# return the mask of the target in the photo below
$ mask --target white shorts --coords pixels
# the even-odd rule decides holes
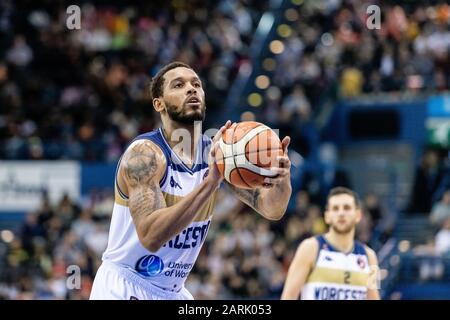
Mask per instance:
[[[184,286],[180,291],[175,292],[158,287],[152,284],[132,271],[108,261],[103,261],[96,274],[93,284],[90,296],[90,300],[193,300],[194,298]]]

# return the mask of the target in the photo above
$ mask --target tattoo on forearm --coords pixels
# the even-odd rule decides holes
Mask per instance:
[[[284,193],[285,189],[284,183],[280,183],[276,185],[277,192],[282,193]]]
[[[260,194],[260,190],[258,189],[254,189],[250,190],[237,188],[233,186],[232,185],[232,190],[247,204],[256,209],[258,208],[258,202]]]
[[[156,184],[151,184],[148,186],[139,187],[130,197],[129,202],[129,206],[132,217],[136,220],[142,216],[149,214],[158,209],[166,207],[166,204],[162,193],[159,188]]]

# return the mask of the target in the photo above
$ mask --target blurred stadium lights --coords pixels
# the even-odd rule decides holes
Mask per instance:
[[[5,242],[8,243],[12,242],[14,239],[14,233],[12,231],[8,230],[2,230],[0,234],[1,239]]]
[[[262,99],[263,101],[261,94],[257,93],[253,92],[255,93],[251,93],[248,97],[248,102],[250,106],[255,107],[259,107],[262,103]]]
[[[299,14],[296,9],[290,8],[285,11],[285,17],[288,21],[293,22],[297,21],[299,18]]]
[[[265,75],[258,75],[260,76],[256,77],[255,82],[256,87],[257,87],[260,89],[264,90],[268,88],[270,84],[270,79]]]
[[[262,64],[263,68],[267,71],[274,71],[276,67],[276,63],[275,59],[271,58],[268,58],[264,59]]]
[[[284,50],[284,44],[279,40],[274,40],[272,41],[271,41],[269,46],[272,53],[277,54],[281,54]]]
[[[268,11],[263,14],[258,24],[249,50],[251,61],[256,61],[261,59],[260,55],[265,49],[267,38],[275,22],[275,18],[272,12]],[[248,63],[248,66],[241,65],[238,71],[238,74],[234,82],[229,91],[225,105],[234,106],[239,106],[239,101],[242,101],[246,94],[246,89],[249,82],[252,82],[252,73],[253,69],[251,63]],[[249,95],[247,101],[250,104],[251,95]],[[228,111],[226,116],[229,116]],[[273,6],[278,5],[274,3]],[[262,97],[261,100],[260,105],[262,102]]]
[[[285,38],[289,37],[292,33],[292,29],[289,25],[285,24],[282,24],[277,27],[277,31],[278,35],[284,38]]]
[[[255,112],[248,111],[246,111],[241,114],[240,119],[242,121],[255,121],[256,117],[254,113]]]
[[[239,71],[237,76],[229,91],[225,105],[229,105],[238,106],[232,111],[237,113],[233,116],[238,116],[249,107],[253,107],[261,105],[264,99],[260,93],[260,97],[251,94],[269,87],[272,81],[266,81],[265,78],[255,79],[260,75],[266,73],[267,78],[271,79],[271,73],[275,71],[277,64],[274,55],[282,54],[285,50],[285,44],[280,39],[291,37],[295,31],[291,24],[299,19],[299,6],[303,4],[304,0],[270,0],[270,5],[267,11],[263,13],[258,24],[249,49],[250,53],[249,55],[250,61],[259,61],[261,62],[253,66],[249,74]],[[279,89],[277,89],[265,94],[269,97],[280,98]],[[229,111],[226,117],[230,116]]]

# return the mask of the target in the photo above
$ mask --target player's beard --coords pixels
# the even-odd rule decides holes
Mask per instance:
[[[181,111],[177,111],[178,108],[174,105],[166,103],[166,107],[168,115],[170,119],[179,123],[187,125],[192,125],[196,121],[202,121],[203,123],[205,116],[205,107],[203,103],[201,107],[201,108],[190,113],[187,113],[185,107],[182,108]]]
[[[343,227],[339,227],[338,225],[333,224],[330,226],[333,230],[335,232],[342,235],[347,234],[351,232],[352,232],[356,225],[355,223],[349,223],[349,224]]]

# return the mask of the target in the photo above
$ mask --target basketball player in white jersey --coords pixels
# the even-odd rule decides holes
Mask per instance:
[[[304,240],[299,246],[289,269],[281,299],[286,300],[298,299],[307,300],[347,300],[380,299],[377,287],[378,265],[375,252],[367,246],[355,240],[355,228],[362,216],[359,199],[356,193],[349,189],[342,187],[338,187],[331,190],[328,196],[327,205],[325,213],[325,221],[329,226],[329,230],[326,234]]]
[[[152,80],[151,89],[153,107],[161,116],[162,128],[139,136],[127,148],[118,164],[115,182],[115,199],[107,249],[102,256],[102,263],[96,275],[91,293],[90,299],[166,299],[194,299],[184,286],[185,281],[193,267],[206,236],[212,217],[216,192],[222,180],[214,160],[215,151],[223,131],[231,126],[230,120],[219,130],[213,141],[202,134],[201,124],[205,115],[205,96],[200,79],[191,67],[183,63],[175,62],[164,66]],[[279,160],[280,165],[272,169],[279,174],[273,178],[267,178],[265,187],[249,190],[229,186],[241,200],[267,219],[278,220],[284,215],[291,193],[290,176],[290,163],[287,153],[290,137],[282,139],[284,154]],[[178,139],[172,139],[172,133],[187,130],[191,138],[188,150],[173,148],[179,143]]]

